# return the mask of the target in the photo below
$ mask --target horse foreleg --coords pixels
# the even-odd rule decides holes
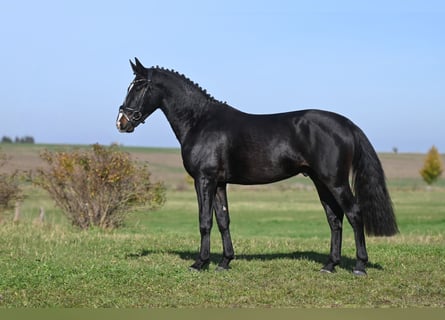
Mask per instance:
[[[234,252],[230,232],[229,227],[230,221],[228,205],[226,189],[226,185],[222,186],[218,186],[215,197],[213,206],[215,211],[218,227],[221,234],[223,247],[223,257],[218,266],[217,270],[226,270],[230,269],[229,264],[234,257]]]
[[[213,222],[212,215],[213,202],[215,195],[215,191],[216,185],[206,178],[203,177],[195,179],[195,187],[197,194],[199,209],[199,224],[201,239],[200,251],[194,264],[189,269],[199,271],[208,267],[210,260],[210,234]]]

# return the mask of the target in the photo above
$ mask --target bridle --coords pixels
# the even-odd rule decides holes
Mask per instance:
[[[124,107],[125,103],[119,107],[119,112],[118,119],[124,117],[131,125],[134,128],[141,123],[145,123],[145,119],[150,115],[148,114],[144,116],[142,112],[144,99],[147,93],[151,94],[152,86],[152,70],[149,69],[147,78],[139,79],[132,81],[129,86],[127,90],[127,96],[133,86],[139,83],[143,83],[144,87],[142,92],[139,96],[135,104],[138,108],[134,108]]]

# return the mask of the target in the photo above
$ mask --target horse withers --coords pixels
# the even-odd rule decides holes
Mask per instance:
[[[331,230],[331,242],[329,259],[320,271],[332,273],[340,262],[344,214],[353,229],[355,241],[357,261],[353,272],[357,275],[365,275],[368,258],[365,241],[365,233],[377,236],[390,236],[397,233],[398,229],[382,166],[374,149],[362,130],[345,117],[335,113],[319,110],[307,110],[265,115],[257,115],[245,113],[215,99],[199,86],[177,72],[157,67],[145,68],[136,57],[135,62],[130,61],[135,77],[129,87],[124,103],[120,106],[116,124],[119,132],[131,132],[158,108],[164,113],[180,144],[184,167],[194,180],[199,208],[199,225],[201,237],[200,252],[190,269],[201,270],[207,267],[210,261],[210,236],[214,211],[219,230],[222,236],[223,256],[217,270],[227,270],[234,255],[229,226],[230,222],[226,188],[229,183],[246,185],[271,183],[295,176],[301,173],[311,178],[317,190]],[[349,181],[351,172],[353,179],[352,188]]]

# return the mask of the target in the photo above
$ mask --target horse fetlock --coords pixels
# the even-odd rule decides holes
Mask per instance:
[[[339,264],[331,261],[327,262],[329,263],[324,264],[326,265],[319,271],[322,273],[335,273],[335,266]]]
[[[210,261],[208,260],[202,261],[204,260],[199,259],[197,260],[196,260],[194,264],[189,267],[189,270],[192,271],[198,271],[198,272],[203,270],[207,270],[209,266]]]
[[[353,270],[353,274],[359,276],[367,276],[366,269],[367,260],[362,260],[358,259],[355,267]]]
[[[217,271],[228,270],[230,269],[229,263],[233,260],[233,256],[230,257],[223,257],[219,264],[218,263]]]

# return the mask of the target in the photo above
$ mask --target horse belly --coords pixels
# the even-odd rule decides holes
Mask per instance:
[[[228,182],[236,184],[245,184],[249,185],[254,184],[264,184],[271,183],[286,179],[296,175],[301,171],[301,161],[292,157],[280,156],[274,156],[255,153],[251,153],[241,157],[235,157],[235,161],[231,161],[228,172]]]

